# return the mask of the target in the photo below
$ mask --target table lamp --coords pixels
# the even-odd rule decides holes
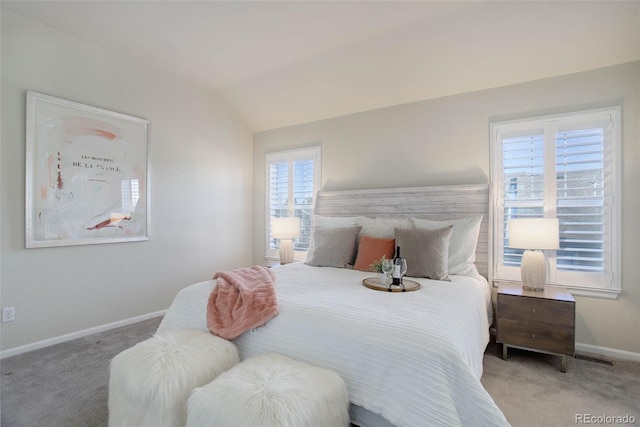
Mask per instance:
[[[280,250],[279,248],[280,264],[286,264],[294,261],[294,257],[293,243],[292,239],[300,237],[300,218],[294,217],[285,217],[283,218],[274,218],[272,221],[272,237],[280,239]]]
[[[524,289],[539,291],[543,291],[547,277],[546,270],[546,262],[544,254],[541,250],[548,249],[559,249],[559,222],[557,218],[527,218],[523,219],[513,219],[509,221],[508,230],[509,248],[525,249],[521,263],[521,277]]]

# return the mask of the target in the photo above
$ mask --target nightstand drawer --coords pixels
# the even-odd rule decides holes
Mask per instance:
[[[497,327],[498,334],[495,340],[509,345],[525,347],[554,353],[574,355],[574,332],[573,328],[556,327],[540,324],[530,323],[506,319],[499,319]]]
[[[501,319],[506,319],[525,322],[551,324],[555,326],[560,326],[573,327],[575,322],[574,303],[570,302],[553,300],[538,298],[532,298],[509,295],[499,295],[497,309]]]

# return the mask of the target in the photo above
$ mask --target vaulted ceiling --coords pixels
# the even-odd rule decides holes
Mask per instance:
[[[257,131],[383,107],[583,71],[640,59],[640,2],[524,1],[278,1],[4,1],[2,7],[69,34],[203,84],[213,89]]]

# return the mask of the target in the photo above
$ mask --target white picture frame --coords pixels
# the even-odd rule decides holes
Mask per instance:
[[[26,133],[26,247],[31,248],[140,241],[149,240],[149,219],[148,120],[147,120],[27,90]]]

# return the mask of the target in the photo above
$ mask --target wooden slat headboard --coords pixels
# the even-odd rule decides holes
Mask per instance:
[[[489,184],[474,184],[472,185],[457,185],[358,190],[330,191],[320,191],[317,196],[314,208],[314,214],[326,216],[368,216],[409,217],[424,218],[434,220],[457,219],[482,214],[483,215],[476,253],[476,265],[480,274],[488,278],[489,264]]]

